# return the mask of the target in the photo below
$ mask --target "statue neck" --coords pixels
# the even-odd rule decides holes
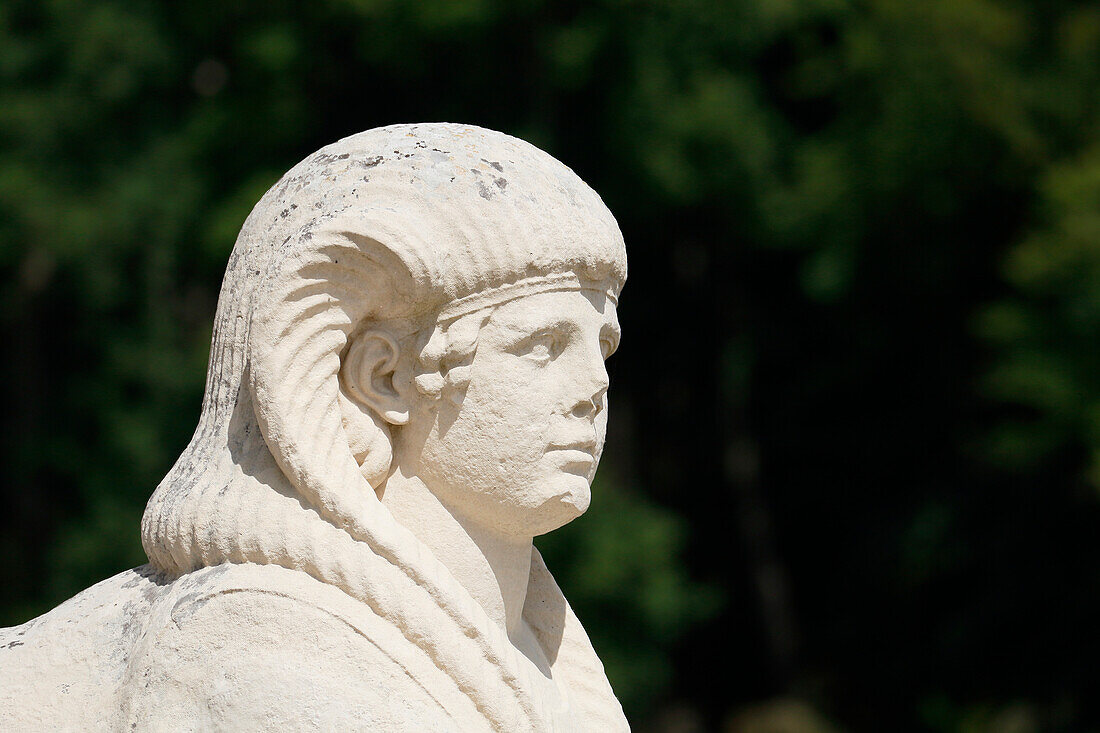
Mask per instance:
[[[532,539],[510,537],[478,525],[442,503],[418,477],[403,475],[399,468],[386,482],[382,501],[397,521],[415,534],[481,606],[492,621],[498,624],[516,647],[540,667],[547,666],[533,634],[523,619],[523,609],[527,593],[531,567]]]

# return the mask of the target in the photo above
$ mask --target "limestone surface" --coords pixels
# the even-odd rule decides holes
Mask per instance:
[[[436,123],[384,127],[345,138],[302,160],[264,195],[244,224],[229,261],[219,300],[204,402],[194,438],[149,500],[140,532],[150,563],[103,581],[37,619],[0,631],[0,730],[155,730],[614,731],[628,726],[591,643],[531,541],[584,513],[606,433],[608,376],[603,363],[618,345],[617,301],[626,276],[625,248],[616,222],[597,194],[564,165],[524,141],[477,127]]]

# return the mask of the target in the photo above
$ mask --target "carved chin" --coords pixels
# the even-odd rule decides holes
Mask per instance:
[[[591,489],[586,479],[582,488],[568,493],[560,499],[564,505],[573,508],[575,514],[572,518],[579,516],[584,513],[588,509],[591,502]]]
[[[561,489],[545,502],[539,509],[536,524],[531,534],[536,536],[553,531],[582,515],[589,507],[591,500],[591,491],[587,480],[582,477],[569,475],[557,488]]]

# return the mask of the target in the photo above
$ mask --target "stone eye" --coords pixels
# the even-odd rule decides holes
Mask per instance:
[[[555,340],[554,335],[550,332],[542,332],[534,335],[528,340],[524,355],[528,356],[536,361],[545,363],[555,356]]]

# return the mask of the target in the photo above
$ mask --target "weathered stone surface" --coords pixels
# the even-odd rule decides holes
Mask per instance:
[[[627,272],[619,227],[598,196],[569,169],[523,141],[469,125],[423,124],[374,129],[330,145],[293,168],[263,197],[245,223],[231,257],[220,297],[202,416],[191,443],[150,499],[141,529],[150,564],[108,579],[22,627],[0,630],[0,730],[255,730],[288,729],[621,731],[627,723],[583,629],[532,545],[533,537],[559,527],[585,511],[605,435],[607,376],[603,362],[618,344],[617,298]]]

